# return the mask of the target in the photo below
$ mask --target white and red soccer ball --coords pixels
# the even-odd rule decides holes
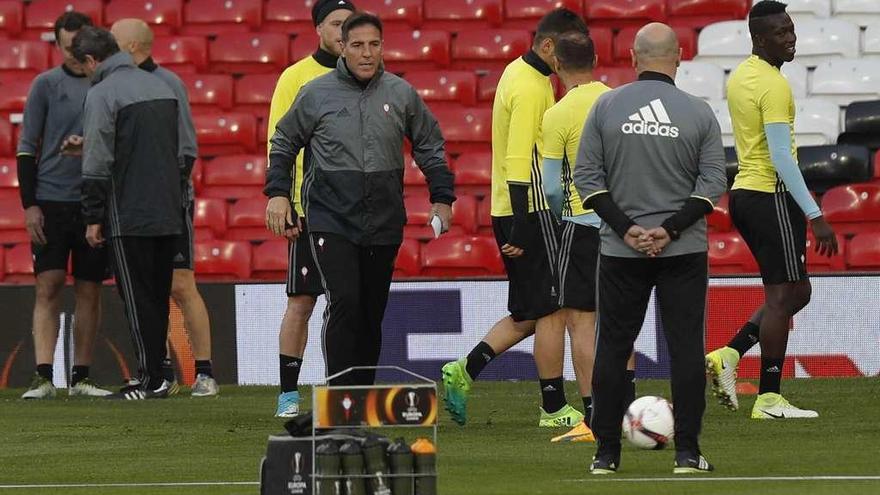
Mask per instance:
[[[628,408],[623,419],[623,432],[628,441],[637,447],[644,449],[662,449],[671,441],[674,435],[674,418],[672,408],[668,401],[660,397],[652,396],[643,396],[632,402]]]

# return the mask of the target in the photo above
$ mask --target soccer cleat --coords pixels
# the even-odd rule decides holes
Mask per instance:
[[[298,391],[291,391],[279,394],[277,407],[275,417],[290,418],[297,416],[299,413],[299,405],[300,397]]]
[[[594,434],[584,421],[580,421],[575,427],[565,434],[552,438],[550,442],[571,442],[575,443],[584,442],[595,442]]]
[[[673,474],[691,474],[706,473],[714,471],[714,466],[707,461],[703,455],[695,455],[691,453],[684,452],[682,455],[677,455],[674,465]]]
[[[56,389],[51,381],[37,374],[36,373],[29,388],[20,398],[28,400],[55,398],[56,394]]]
[[[801,409],[792,405],[783,397],[779,394],[775,393],[766,393],[758,395],[752,410],[751,419],[780,419],[803,418],[815,418],[819,416],[816,411]]]
[[[193,384],[191,394],[192,397],[202,397],[215,396],[219,394],[219,386],[214,378],[204,374],[198,374],[194,383]]]
[[[103,389],[99,387],[89,378],[85,378],[68,389],[69,396],[101,397],[105,397],[113,393],[109,390]]]
[[[461,358],[461,359],[447,363],[442,368],[442,381],[445,392],[443,398],[446,410],[450,412],[453,421],[463,426],[467,420],[466,412],[468,395],[473,381],[466,370],[467,358]]]
[[[590,473],[594,475],[601,475],[616,474],[618,467],[620,461],[609,455],[595,455],[589,469]]]
[[[168,396],[176,395],[180,392],[180,388],[178,380],[176,378],[170,381],[168,380],[164,380],[169,383],[168,392]]]
[[[171,382],[164,380],[161,386],[154,390],[142,390],[139,386],[131,385],[126,386],[118,392],[105,396],[106,399],[111,400],[135,400],[158,399],[168,398],[171,386]]]
[[[559,410],[553,413],[547,413],[543,408],[539,408],[541,413],[538,427],[573,427],[579,423],[583,423],[584,416],[580,411],[567,404]]]
[[[728,347],[723,347],[713,351],[706,355],[706,371],[710,378],[713,394],[717,397],[720,404],[732,411],[738,410],[738,400],[736,390],[736,375],[738,363],[740,359],[739,353],[735,349]]]

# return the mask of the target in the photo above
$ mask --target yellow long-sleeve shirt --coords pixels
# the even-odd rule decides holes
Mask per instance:
[[[285,70],[279,78],[271,101],[267,135],[269,139],[269,149],[271,149],[271,139],[278,123],[287,112],[293,104],[301,88],[310,81],[329,72],[335,68],[337,59],[334,55],[319,49],[316,53],[300,60]],[[294,189],[291,193],[292,202],[298,215],[303,217],[303,211],[301,205],[301,186],[303,182],[303,154],[302,150],[296,157]]]

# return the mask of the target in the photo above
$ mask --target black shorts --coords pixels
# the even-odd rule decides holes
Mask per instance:
[[[194,230],[193,226],[194,206],[194,202],[189,202],[183,213],[184,220],[182,233],[175,238],[175,255],[173,259],[173,266],[175,270],[179,269],[194,270]]]
[[[600,245],[599,229],[594,227],[582,225],[563,220],[557,267],[559,294],[559,305],[564,308],[568,308],[592,312],[596,310],[596,277]]]
[[[738,189],[730,192],[729,205],[732,221],[744,239],[758,263],[764,285],[772,285],[808,279],[805,262],[807,221],[805,216],[788,192],[770,193]]]
[[[557,223],[550,210],[529,213],[530,234],[523,247],[524,254],[516,259],[501,255],[509,281],[508,294],[508,309],[514,321],[522,321],[535,320],[553,313],[559,309],[558,302],[559,298],[555,268],[558,250]],[[507,242],[513,225],[513,216],[492,217],[493,230],[499,250]]]
[[[82,217],[80,204],[72,202],[40,202],[39,204],[44,216],[44,233],[47,241],[46,245],[31,244],[34,261],[34,269],[35,275],[50,270],[62,270],[67,271],[69,258],[72,265],[72,274],[75,279],[100,283],[109,277],[108,264],[108,253],[106,247],[94,248],[90,247],[85,238],[86,227]]]
[[[317,296],[324,293],[319,271],[314,259],[309,240],[309,234],[305,218],[300,218],[302,230],[296,240],[289,243],[289,258],[287,282],[286,289],[288,296],[305,295]]]

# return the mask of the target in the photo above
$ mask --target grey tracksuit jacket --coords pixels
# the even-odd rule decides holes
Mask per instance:
[[[178,102],[173,92],[165,82],[153,75],[136,67],[129,54],[120,52],[102,62],[92,78],[93,87],[87,93],[84,113],[83,188],[82,202],[84,218],[87,224],[104,223],[106,236],[133,236],[156,237],[180,234],[182,227],[182,184],[189,176],[180,154],[178,139]]]
[[[406,216],[403,203],[404,138],[411,140],[413,157],[427,179],[432,202],[451,204],[455,199],[453,191],[453,176],[448,167],[444,151],[445,143],[437,122],[412,86],[397,76],[381,71],[365,86],[351,75],[341,57],[335,70],[310,82],[302,88],[289,112],[281,119],[271,140],[270,161],[264,192],[269,197],[289,197],[293,186],[291,172],[297,152],[304,148],[304,183],[302,187],[303,206],[310,231],[336,233],[359,246],[401,244]]]

